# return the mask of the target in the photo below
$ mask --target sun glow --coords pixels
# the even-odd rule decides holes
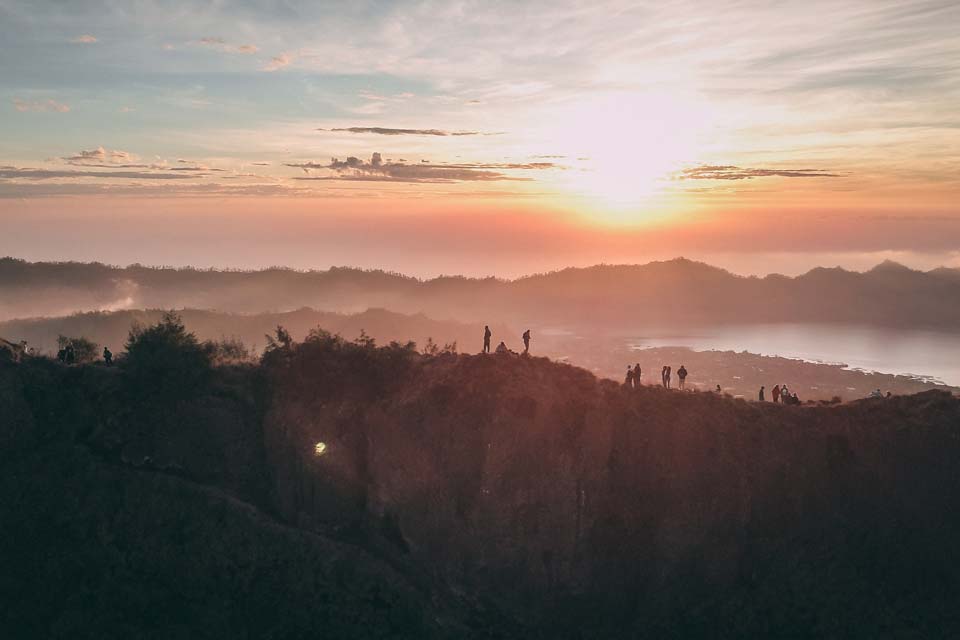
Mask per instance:
[[[699,140],[709,123],[709,111],[703,102],[693,97],[652,93],[617,93],[578,102],[550,120],[554,123],[548,136],[561,141],[569,159],[570,168],[558,179],[558,189],[580,202],[587,200],[590,217],[607,222],[636,222],[650,219],[649,207],[662,199],[672,174],[685,164],[696,162],[700,149]]]

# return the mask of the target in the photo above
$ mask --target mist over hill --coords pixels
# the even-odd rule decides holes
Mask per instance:
[[[138,265],[122,268],[93,263],[33,263],[7,258],[0,260],[0,320],[32,316],[63,315],[79,310],[112,310],[130,308],[195,308],[237,312],[290,311],[307,306],[325,311],[358,312],[374,307],[472,323],[501,322],[514,325],[590,327],[594,330],[635,330],[639,326],[686,326],[764,322],[840,322],[895,327],[954,329],[960,325],[960,270],[943,268],[922,273],[888,261],[865,273],[819,267],[801,276],[742,277],[708,265],[683,259],[639,265],[608,265],[570,269],[511,280],[441,277],[423,281],[398,274],[345,268],[304,272],[278,268],[256,271],[226,271],[143,267]]]
[[[0,496],[1,628],[36,637],[63,636],[546,638],[701,637],[955,637],[960,630],[960,517],[954,507],[960,486],[960,401],[943,391],[828,407],[798,407],[744,402],[715,394],[647,388],[632,390],[569,365],[514,355],[423,355],[400,345],[379,348],[318,332],[300,344],[276,345],[259,365],[192,370],[65,365],[43,358],[0,364]]]

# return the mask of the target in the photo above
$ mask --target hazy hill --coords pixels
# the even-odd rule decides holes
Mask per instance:
[[[100,366],[66,367],[44,359],[0,365],[0,463],[0,498],[1,626],[37,636],[134,636],[623,638],[628,637],[955,637],[960,630],[960,515],[954,507],[960,486],[960,400],[940,392],[832,407],[783,407],[652,388],[630,391],[574,367],[518,356],[423,356],[398,348],[376,349],[320,336],[300,346],[273,352],[261,366],[217,369],[206,386],[166,397],[147,384],[147,400],[133,401],[127,372]]]
[[[7,258],[0,261],[0,320],[27,316],[64,315],[77,310],[137,308],[195,308],[237,312],[288,311],[308,306],[328,311],[355,312],[374,307],[474,323],[499,322],[520,326],[586,326],[596,330],[636,330],[638,326],[695,325],[753,322],[845,322],[892,326],[955,329],[960,322],[960,271],[948,269],[920,272],[889,262],[864,273],[818,268],[795,278],[773,275],[762,278],[737,276],[720,269],[683,259],[639,265],[605,265],[530,276],[512,281],[445,277],[422,281],[397,274],[343,268],[305,272],[280,269],[257,271],[210,271],[133,266],[124,268],[74,263],[29,263]]]

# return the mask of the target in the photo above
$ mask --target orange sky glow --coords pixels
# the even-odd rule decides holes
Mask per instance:
[[[790,7],[755,3],[533,2],[509,11],[495,3],[396,2],[327,11],[295,3],[278,12],[254,2],[227,9],[145,3],[136,12],[106,11],[102,8],[41,2],[0,4],[0,110],[0,218],[0,253],[31,259],[67,259],[252,268],[277,264],[311,269],[340,265],[387,268],[424,276],[444,273],[512,275],[599,262],[638,262],[685,254],[745,273],[799,272],[820,264],[865,268],[888,257],[922,268],[960,265],[960,134],[955,107],[960,101],[960,7],[939,2],[815,2]]]

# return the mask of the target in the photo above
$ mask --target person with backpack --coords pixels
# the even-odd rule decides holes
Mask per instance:
[[[679,384],[678,386],[680,390],[685,390],[685,380],[688,374],[687,370],[686,370],[684,365],[680,365],[682,366],[678,370],[678,376]]]

